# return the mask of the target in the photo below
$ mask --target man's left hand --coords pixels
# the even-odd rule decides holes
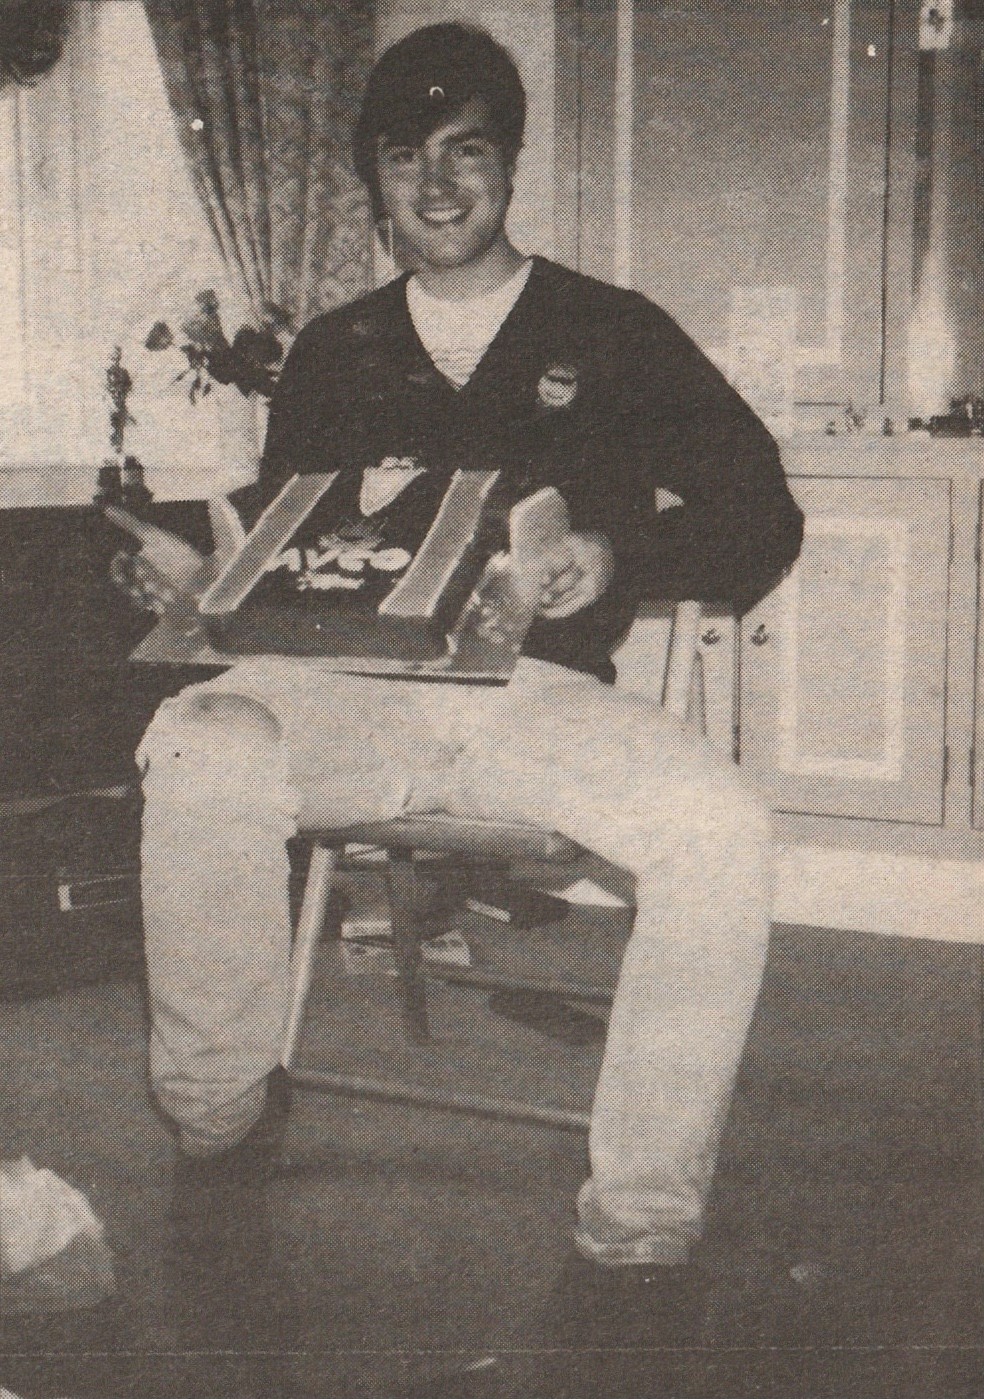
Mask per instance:
[[[573,532],[566,536],[561,546],[550,555],[543,583],[538,611],[541,616],[552,619],[566,618],[595,602],[610,586],[614,571],[614,560],[612,546],[603,534],[592,532]]]

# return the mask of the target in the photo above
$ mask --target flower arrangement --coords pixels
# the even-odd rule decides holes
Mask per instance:
[[[109,444],[113,455],[104,461],[100,474],[100,496],[107,498],[129,484],[133,496],[143,491],[142,471],[165,483],[174,476],[194,479],[198,487],[220,495],[253,481],[260,457],[264,409],[278,379],[281,365],[294,333],[288,314],[273,303],[263,305],[259,325],[241,325],[230,342],[224,331],[215,290],[198,292],[192,313],[182,320],[180,311],[170,320],[144,321],[132,342],[114,347],[103,384],[109,404]]]
[[[286,349],[285,339],[294,334],[288,313],[273,303],[264,303],[261,326],[243,325],[229,342],[222,325],[216,293],[211,289],[196,294],[196,312],[180,325],[181,340],[177,340],[167,321],[159,320],[153,325],[145,341],[145,347],[154,353],[177,347],[187,360],[187,367],[178,374],[176,382],[187,381],[189,401],[194,404],[211,393],[214,383],[234,386],[246,397],[255,393],[267,399],[272,393]]]

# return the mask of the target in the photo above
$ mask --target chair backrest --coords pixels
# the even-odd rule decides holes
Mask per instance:
[[[682,719],[687,717],[698,645],[698,635],[701,618],[701,603],[691,600],[678,602],[675,609],[663,689],[663,708]]]

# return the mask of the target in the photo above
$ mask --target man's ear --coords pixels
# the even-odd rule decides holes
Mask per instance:
[[[519,159],[522,149],[521,144],[505,162],[510,202],[514,194],[516,174]]]

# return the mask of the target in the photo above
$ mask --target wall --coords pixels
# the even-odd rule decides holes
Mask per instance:
[[[905,385],[899,331],[907,322],[910,296],[913,158],[911,136],[916,5],[910,0],[896,6],[893,32],[889,6],[857,0],[801,0],[798,4],[749,6],[733,0],[687,0],[675,6],[638,4],[633,15],[630,282],[668,308],[712,357],[726,364],[734,331],[735,293],[751,293],[760,313],[740,322],[741,332],[762,333],[768,301],[757,289],[769,288],[774,309],[787,296],[792,346],[791,397],[819,402],[852,400],[859,407],[897,398]],[[612,208],[617,168],[616,14],[612,5],[584,11],[584,79],[580,105],[580,261],[584,269],[611,278],[620,254],[612,244]],[[887,312],[888,352],[883,364],[882,311]],[[886,164],[886,137],[892,128],[892,160]]]

